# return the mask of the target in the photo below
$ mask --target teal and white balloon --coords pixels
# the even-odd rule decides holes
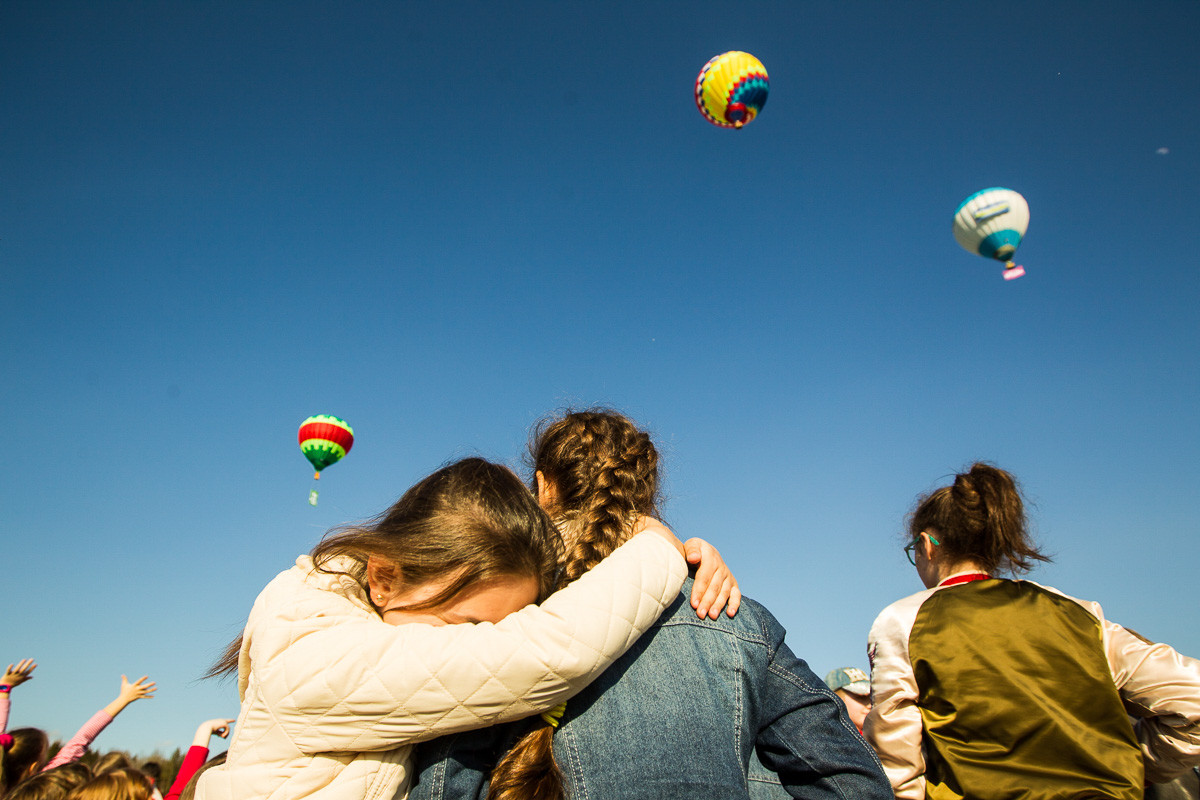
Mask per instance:
[[[956,241],[968,252],[1001,261],[1005,263],[1004,279],[1009,280],[1025,275],[1024,268],[1015,264],[1012,259],[1027,229],[1029,218],[1028,204],[1022,195],[1008,188],[994,187],[974,193],[961,203],[954,215],[953,230]]]

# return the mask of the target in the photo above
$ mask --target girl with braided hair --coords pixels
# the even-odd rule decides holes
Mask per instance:
[[[869,636],[873,702],[864,730],[881,757],[897,798],[1030,798],[1142,798],[1145,783],[1165,781],[1200,762],[1200,663],[1104,619],[1099,604],[1078,600],[1029,581],[1000,579],[1000,573],[1021,574],[1048,557],[1030,540],[1020,488],[1009,472],[978,462],[947,485],[921,498],[910,518],[906,552],[927,589],[890,605],[877,617]]]
[[[524,723],[441,739],[419,749],[413,800],[453,799],[532,800],[706,797],[718,799],[826,797],[890,800],[891,793],[881,767],[834,695],[783,642],[783,629],[765,608],[746,598],[736,614],[720,615],[704,597],[688,605],[693,588],[687,582],[672,605],[641,639],[590,686],[559,708]],[[596,408],[544,421],[535,430],[531,445],[535,492],[563,534],[566,554],[561,564],[561,582],[568,585],[597,565],[630,535],[632,523],[641,515],[659,515],[659,455],[649,435],[620,413]],[[736,601],[741,595],[733,584],[721,588]]]

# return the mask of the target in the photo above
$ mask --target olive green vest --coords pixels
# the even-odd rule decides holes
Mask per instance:
[[[927,799],[942,800],[965,798],[1113,798],[1142,800],[1143,794],[1142,756],[1113,680],[1105,654],[1100,621],[1074,601],[1027,582],[989,579],[944,588],[930,596],[919,609],[909,640],[909,653],[918,687],[926,750]]]

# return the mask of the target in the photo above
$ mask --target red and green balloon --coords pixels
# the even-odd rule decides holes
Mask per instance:
[[[321,414],[308,417],[301,423],[298,433],[299,444],[302,452],[315,469],[314,479],[320,479],[320,472],[343,458],[350,450],[354,441],[353,429],[343,420],[334,416]],[[310,493],[309,504],[316,505],[317,493],[314,488]]]

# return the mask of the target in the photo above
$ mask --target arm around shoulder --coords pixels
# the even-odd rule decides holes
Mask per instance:
[[[676,597],[687,574],[683,557],[659,535],[649,533],[637,535],[598,566],[539,606],[529,606],[496,624],[435,626],[416,624],[391,626],[379,620],[348,621],[293,642],[259,683],[274,714],[303,752],[331,750],[382,750],[456,731],[478,728],[544,711],[574,695],[628,649]]]

